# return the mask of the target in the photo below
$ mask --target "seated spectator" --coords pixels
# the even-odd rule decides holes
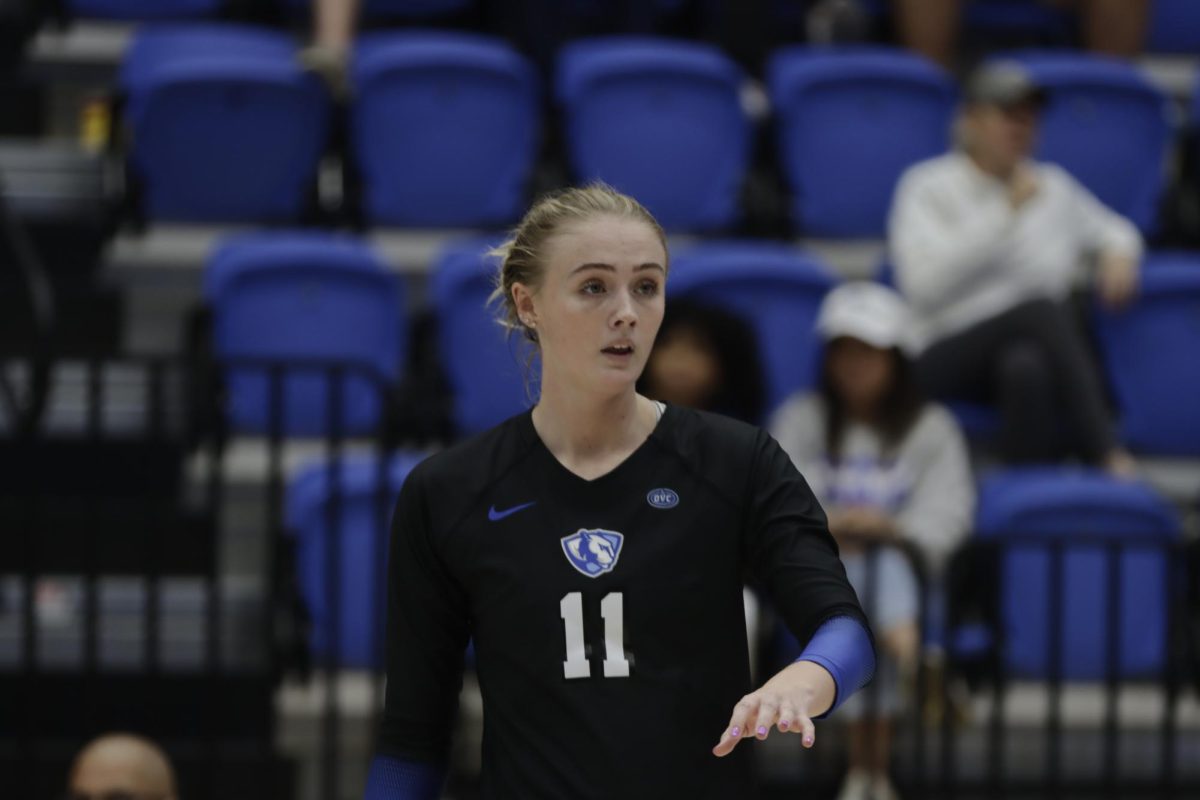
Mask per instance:
[[[901,683],[915,674],[921,638],[918,626],[919,586],[907,558],[891,546],[865,551],[868,543],[903,540],[916,548],[935,581],[951,552],[966,535],[973,511],[974,489],[964,439],[951,414],[921,398],[904,342],[909,327],[907,309],[896,292],[874,283],[849,283],[829,293],[818,315],[817,328],[826,344],[819,392],[792,397],[775,413],[770,428],[823,505],[849,577],[869,617],[882,653],[874,685],[839,709],[839,717],[849,720],[849,768],[839,800],[888,800],[897,796],[888,776],[893,720],[899,709]]]
[[[983,68],[968,83],[966,104],[958,121],[959,149],[913,166],[898,181],[889,220],[889,245],[899,287],[912,308],[920,352],[916,371],[923,388],[934,397],[997,404],[1002,416],[1002,457],[1011,462],[1053,461],[1069,453],[1123,476],[1135,471],[1133,459],[1117,442],[1097,369],[1067,303],[1079,267],[1089,256],[1095,260],[1095,289],[1109,307],[1125,305],[1135,293],[1142,241],[1134,225],[1104,206],[1061,167],[1031,160],[1042,94],[1021,66],[1003,61]]]
[[[68,780],[67,800],[109,800],[113,798],[127,798],[131,800],[178,800],[176,782],[172,767],[164,752],[151,741],[135,735],[116,733],[101,736],[85,746],[77,756],[71,768]]]
[[[1149,0],[1036,0],[1040,4],[1054,8],[1078,10],[1080,16],[1082,45],[1089,51],[1120,57],[1130,58],[1140,54],[1148,24]],[[963,0],[894,0],[897,35],[903,45],[948,68],[954,68],[958,50],[957,46]]]
[[[764,380],[754,333],[744,321],[726,311],[681,299],[670,303],[637,390],[655,400],[724,414],[756,424],[761,418],[765,401]]]
[[[347,69],[353,42],[357,34],[359,9],[359,0],[314,0],[312,21],[313,35],[311,44],[300,53],[300,60],[310,70],[322,77],[337,96],[344,96],[347,92]]]

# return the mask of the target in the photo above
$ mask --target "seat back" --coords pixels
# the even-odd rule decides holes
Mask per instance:
[[[1142,271],[1140,294],[1128,308],[1113,311],[1098,306],[1095,315],[1097,337],[1120,413],[1122,440],[1138,451],[1163,455],[1200,457],[1200,427],[1197,423],[1196,403],[1200,393],[1200,258],[1194,254],[1162,254],[1149,257]]]
[[[238,26],[203,25],[192,28],[173,26],[147,29],[137,35],[121,71],[121,87],[128,99],[125,114],[132,140],[129,156],[131,170],[142,185],[146,215],[154,220],[263,222],[294,220],[306,206],[329,128],[330,104],[320,80],[302,71],[290,40],[281,34]]]
[[[573,173],[581,181],[602,180],[640,200],[667,229],[700,231],[725,228],[737,221],[739,198],[750,155],[750,123],[741,105],[740,94],[744,77],[739,68],[716,48],[703,44],[651,38],[615,37],[580,41],[563,49],[557,67],[557,96],[564,109],[566,145]]]
[[[944,152],[948,147],[955,94],[951,79],[935,65],[907,52],[880,48],[835,50],[791,46],[778,51],[769,62],[768,77],[771,100],[776,112],[779,159],[792,196],[792,213],[797,224],[806,235],[834,237],[883,236],[894,187],[903,171],[914,163]]]
[[[1150,21],[1146,47],[1148,51],[1160,53],[1177,53],[1193,56],[1200,51],[1200,5],[1191,0],[1156,0],[1151,4]]]
[[[356,50],[352,74],[357,96],[351,112],[351,144],[363,184],[363,208],[370,222],[416,226],[467,226],[505,224],[515,220],[522,211],[538,145],[538,98],[534,70],[527,60],[502,41],[467,34],[409,33],[365,35]]]
[[[296,541],[296,568],[300,591],[312,620],[310,647],[319,665],[331,660],[341,668],[377,669],[383,666],[383,636],[386,601],[386,571],[389,523],[401,486],[409,473],[425,455],[401,451],[384,463],[376,456],[346,455],[335,470],[326,459],[304,465],[288,483],[285,501],[285,525]]]
[[[1036,157],[1060,164],[1111,209],[1131,219],[1143,232],[1152,233],[1156,226],[1159,202],[1166,183],[1166,165],[1172,138],[1169,120],[1168,98],[1133,66],[1122,61],[1092,55],[1057,53],[1020,53],[1013,57],[1027,68],[1035,81],[1047,91],[1048,100],[1040,117]]]
[[[508,335],[496,321],[496,311],[488,305],[496,269],[494,260],[484,255],[497,241],[490,239],[468,239],[446,247],[436,259],[431,272],[431,297],[436,314],[439,349],[454,399],[453,420],[458,433],[462,436],[480,432],[527,408],[537,390],[526,390],[526,374],[531,382],[536,381],[536,365],[526,366],[531,346],[523,344],[520,334]]]
[[[1180,523],[1165,502],[1140,483],[1117,480],[1096,472],[1033,468],[1000,473],[982,482],[977,513],[977,537],[1001,544],[999,592],[1005,668],[1016,678],[1048,678],[1052,671],[1052,655],[1057,647],[1061,680],[1097,680],[1105,677],[1110,637],[1116,636],[1116,677],[1135,678],[1159,674],[1168,655],[1168,603],[1173,601],[1169,546],[1180,538]],[[1060,611],[1056,624],[1050,608],[1054,582],[1060,593]],[[1109,620],[1110,602],[1117,619]]]
[[[216,359],[226,366],[226,415],[237,432],[260,434],[272,431],[272,413],[280,412],[279,429],[284,435],[311,436],[327,434],[336,418],[342,434],[371,433],[378,427],[387,389],[397,382],[408,335],[402,323],[402,286],[369,249],[350,240],[319,234],[253,234],[233,240],[213,254],[205,287],[213,314],[213,345]],[[279,408],[273,409],[268,362],[280,364]],[[338,390],[332,387],[334,365],[344,366]],[[335,418],[331,404],[336,390],[342,414]]]
[[[758,242],[714,242],[681,250],[674,255],[668,287],[671,296],[687,296],[724,308],[742,317],[755,331],[766,379],[768,414],[794,392],[812,387],[816,379],[816,360],[820,345],[814,327],[820,303],[835,281],[830,270],[813,256],[790,246]]]

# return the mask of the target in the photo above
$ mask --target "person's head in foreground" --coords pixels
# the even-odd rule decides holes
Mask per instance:
[[[173,769],[164,752],[153,742],[132,734],[115,733],[104,735],[87,744],[75,758],[69,774],[66,796],[67,800],[177,800],[178,796]]]
[[[1038,116],[1045,101],[1045,94],[1022,65],[1011,61],[997,61],[983,65],[968,80],[965,92],[965,104],[961,114],[959,131],[962,148],[982,169],[1005,179],[1032,153],[1036,140]]]
[[[916,419],[922,403],[913,375],[909,355],[909,312],[902,298],[895,292],[882,285],[868,282],[855,282],[841,285],[828,294],[819,311],[816,327],[825,343],[825,355],[822,366],[821,390],[829,410],[828,449],[831,454],[839,453],[841,437],[848,422],[857,422],[876,428],[890,445],[898,443]]]
[[[538,202],[520,223],[511,240],[496,250],[502,261],[495,297],[503,304],[503,321],[510,329],[522,333],[537,346],[542,370],[542,402],[601,404],[632,397],[632,388],[646,363],[663,318],[668,259],[665,235],[656,220],[635,200],[601,184],[561,191]]]

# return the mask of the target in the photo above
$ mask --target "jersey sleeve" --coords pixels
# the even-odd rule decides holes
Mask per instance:
[[[749,479],[747,520],[743,533],[747,561],[754,576],[765,588],[788,627],[803,648],[821,624],[834,617],[850,617],[859,621],[866,630],[871,630],[840,560],[837,545],[829,532],[826,516],[808,485],[777,442],[764,431],[758,431]]]
[[[404,483],[392,522],[390,557],[388,566],[387,665],[386,698],[377,747],[378,755],[409,761],[443,763],[447,756],[461,686],[465,650],[469,637],[468,600],[436,550],[430,518],[429,499],[419,466]]]

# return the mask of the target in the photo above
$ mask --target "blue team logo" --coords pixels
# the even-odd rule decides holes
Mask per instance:
[[[623,542],[623,534],[617,532],[600,529],[581,529],[574,534],[561,538],[564,553],[573,567],[585,576],[594,577],[610,572],[615,568]]]
[[[679,497],[677,493],[671,489],[667,488],[658,488],[650,491],[646,497],[648,503],[652,506],[659,509],[669,509],[675,507],[679,502]]]

